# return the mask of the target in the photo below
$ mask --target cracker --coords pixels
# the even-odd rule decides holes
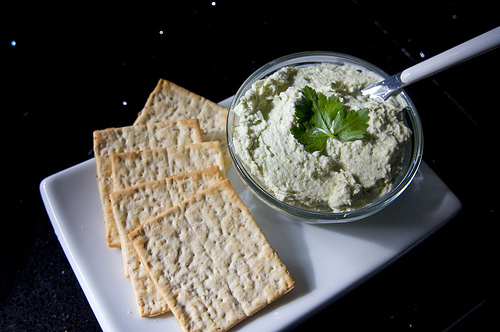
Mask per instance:
[[[109,197],[109,193],[113,191],[111,164],[110,156],[113,154],[144,149],[149,149],[164,148],[181,144],[183,145],[201,142],[201,133],[197,119],[186,119],[188,120],[166,122],[139,126],[133,126],[118,128],[111,128],[103,130],[94,131],[94,151],[96,162],[98,187],[102,204],[107,244],[111,247],[119,247],[120,245],[118,233],[115,225]]]
[[[126,235],[143,223],[193,195],[197,192],[206,188],[222,179],[218,166],[208,168],[142,184],[111,193],[110,197],[117,227],[120,237],[123,258],[126,275],[129,276],[133,287],[139,312],[141,317],[149,317],[169,311],[165,298],[157,290],[148,272],[141,263],[136,251]]]
[[[114,190],[118,190],[133,186],[141,183],[163,178],[212,166],[218,166],[222,174],[225,174],[224,167],[224,163],[219,141],[201,143],[191,144],[184,146],[177,146],[164,149],[144,150],[132,152],[116,154],[112,155],[112,174]]]
[[[198,193],[129,233],[129,237],[153,280],[164,296],[171,310],[182,327],[185,331],[226,330],[246,317],[250,316],[294,287],[295,283],[284,265],[265,237],[247,208],[238,196],[228,180],[224,180]]]
[[[203,137],[203,141],[220,141],[225,163],[225,170],[231,165],[231,159],[227,145],[226,130],[226,122],[228,113],[228,109],[175,84],[164,79],[160,79],[156,87],[149,97],[143,109],[139,114],[134,124],[137,125],[190,118],[198,118],[202,132]]]

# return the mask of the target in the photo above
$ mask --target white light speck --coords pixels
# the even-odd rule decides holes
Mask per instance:
[[[15,40],[12,40],[11,42],[11,46],[16,46],[17,44]]]
[[[126,103],[128,102],[124,101],[121,103],[125,106],[128,104]]]
[[[163,30],[161,30],[160,29],[159,34],[163,34]]]
[[[425,56],[426,55],[422,52],[419,53],[419,54],[421,58],[424,58]]]
[[[216,2],[214,1],[210,4],[213,6],[217,5],[216,4]]]

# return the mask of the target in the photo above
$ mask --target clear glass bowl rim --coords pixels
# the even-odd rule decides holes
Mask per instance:
[[[404,90],[400,94],[408,106],[404,115],[413,133],[405,148],[411,148],[411,157],[405,173],[401,180],[394,185],[390,192],[383,195],[367,205],[350,211],[338,213],[330,211],[320,211],[298,207],[278,200],[257,182],[247,170],[244,164],[236,153],[232,141],[236,116],[233,110],[247,90],[251,88],[252,84],[261,79],[266,77],[285,66],[305,66],[323,63],[332,63],[337,64],[350,63],[367,68],[385,78],[390,77],[387,73],[369,62],[347,54],[327,51],[306,51],[287,55],[273,60],[259,68],[247,78],[238,90],[231,103],[227,120],[227,138],[230,154],[237,172],[245,184],[255,196],[272,208],[278,211],[307,222],[324,223],[339,223],[357,220],[367,217],[381,210],[391,203],[409,186],[416,174],[421,164],[423,152],[423,132],[420,118],[413,103]]]

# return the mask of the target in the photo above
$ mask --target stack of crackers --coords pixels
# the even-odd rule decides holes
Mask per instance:
[[[94,131],[94,147],[97,169],[97,179],[103,210],[107,244],[111,247],[120,247],[123,255],[125,276],[130,278],[141,317],[149,317],[171,311],[184,331],[224,331],[262,308],[293,288],[295,284],[288,271],[258,226],[250,212],[238,196],[225,174],[230,164],[225,132],[227,109],[170,82],[161,79],[132,126]]]

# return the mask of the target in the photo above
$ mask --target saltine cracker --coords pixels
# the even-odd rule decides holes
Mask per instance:
[[[171,82],[164,79],[160,79],[155,88],[151,93],[144,107],[139,114],[134,124],[135,125],[191,118],[198,118],[202,132],[203,141],[220,141],[225,163],[226,171],[232,163],[227,144],[226,131],[226,125],[228,109]]]
[[[186,331],[225,331],[246,317],[251,315],[293,288],[295,284],[288,271],[265,237],[247,208],[238,196],[230,182],[226,179],[198,193],[129,233],[129,237],[158,288],[164,296],[171,310],[182,327]]]

